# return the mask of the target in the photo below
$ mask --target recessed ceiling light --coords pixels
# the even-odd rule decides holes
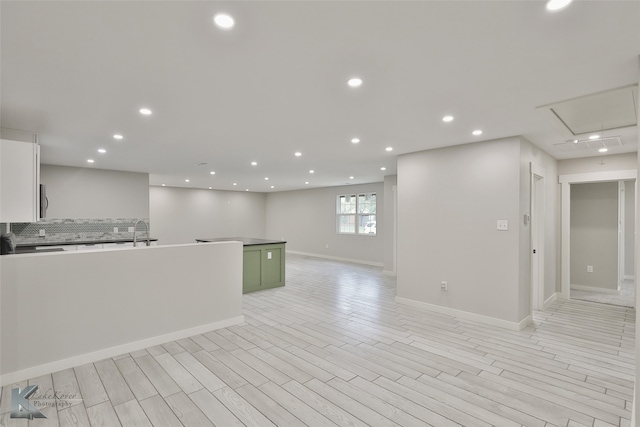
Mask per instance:
[[[356,177],[353,176],[349,176],[349,179],[353,179]]]
[[[251,164],[252,166],[256,166],[257,164],[257,162],[256,161],[252,161]]]
[[[601,148],[598,151],[601,153],[607,152],[609,150],[605,147]]]
[[[248,192],[250,190],[248,188],[244,190]]]
[[[578,139],[574,139],[573,142],[575,144],[576,144],[580,141]]]
[[[315,171],[313,170],[309,170],[310,175],[311,174],[315,173]]]
[[[293,154],[297,157],[303,156],[302,155],[302,153],[300,152],[296,152]]]
[[[191,181],[189,179],[185,179],[185,183],[186,181],[187,183]]]
[[[100,148],[99,150],[98,148],[98,152],[102,154],[106,153],[106,149],[104,149]]]
[[[90,163],[94,163],[94,160],[92,159],[87,159],[87,162]]]
[[[595,140],[600,138],[600,135],[596,134],[589,136],[590,141],[591,140]]]
[[[214,14],[213,20],[215,24],[219,27],[223,29],[229,29],[233,27],[235,23],[234,18],[231,16],[225,13],[219,13],[215,15]]]
[[[360,139],[358,138],[352,138],[351,141],[352,143],[356,144],[360,142]]]
[[[386,169],[386,167],[381,167],[380,170],[385,171]]]
[[[211,188],[213,187],[208,187],[209,190],[213,189]]]
[[[450,115],[449,115],[442,117],[442,121],[446,122],[450,122],[453,121],[454,117]]]
[[[568,5],[573,0],[548,0],[546,3],[546,9],[549,11],[556,11],[562,9]]]
[[[270,179],[267,177],[263,178],[268,181]]]
[[[276,187],[272,185],[270,188],[273,189]]]
[[[362,79],[358,77],[355,77],[348,80],[347,83],[350,87],[358,87],[362,85],[363,81]]]
[[[163,187],[167,185],[163,183],[162,185]]]
[[[388,152],[394,151],[393,150],[393,148],[391,147],[387,147],[384,149]]]
[[[119,134],[115,134],[114,133],[113,138],[117,140],[121,140],[123,139],[123,135]]]
[[[482,134],[483,133],[482,130],[475,130],[471,133],[475,136],[478,136]]]
[[[215,171],[210,171],[210,175],[215,175]]]
[[[152,113],[152,111],[150,109],[146,108],[142,108],[138,111],[142,114],[145,115],[151,115]]]
[[[310,183],[307,181],[305,181],[305,185],[308,185]]]
[[[237,186],[237,182],[236,184],[235,182],[231,185],[236,186]]]

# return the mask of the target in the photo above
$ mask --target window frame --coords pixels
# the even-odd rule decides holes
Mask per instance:
[[[336,196],[336,233],[340,235],[366,236],[373,237],[377,236],[377,226],[375,233],[366,233],[360,232],[360,228],[361,218],[366,217],[374,216],[377,224],[377,192],[362,192],[360,193],[356,193],[340,194]],[[371,196],[375,197],[375,213],[367,213],[361,212],[361,208],[360,197],[371,197]],[[341,231],[341,219],[345,217],[354,218],[347,222],[354,224],[354,231]],[[351,197],[355,198],[354,208],[350,209],[350,212],[344,212],[344,205],[341,200],[348,197],[351,198]]]

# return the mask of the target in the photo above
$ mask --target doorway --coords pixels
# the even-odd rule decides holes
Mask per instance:
[[[635,297],[628,294],[635,292],[633,265],[635,238],[634,234],[636,170],[625,170],[559,176],[562,187],[562,257],[561,296],[565,299],[573,298],[625,306],[635,306]],[[585,197],[585,190],[589,188],[579,184],[591,184],[592,191],[608,191],[607,195],[594,196],[589,206],[589,197]],[[604,206],[607,199],[612,203],[601,213],[593,213],[592,208]],[[592,248],[595,240],[600,247],[607,245],[609,250],[598,253]],[[606,224],[595,225],[599,218],[608,217]],[[576,224],[580,225],[584,230],[577,230]]]

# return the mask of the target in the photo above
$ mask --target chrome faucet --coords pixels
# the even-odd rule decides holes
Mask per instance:
[[[146,246],[150,246],[150,243],[149,230],[148,226],[144,220],[137,220],[134,225],[133,246],[137,248],[137,227],[138,223],[142,222],[145,226],[145,229],[147,233],[146,242]]]

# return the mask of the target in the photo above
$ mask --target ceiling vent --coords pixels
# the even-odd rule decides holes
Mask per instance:
[[[563,152],[575,152],[583,150],[591,150],[605,147],[610,148],[624,145],[624,144],[620,136],[614,136],[610,137],[606,137],[592,140],[588,139],[580,140],[570,140],[560,143],[554,144],[554,147]]]
[[[638,90],[638,86],[634,84],[619,88],[562,101],[538,107],[540,111],[544,112],[557,130],[567,137],[633,126],[637,125]]]

